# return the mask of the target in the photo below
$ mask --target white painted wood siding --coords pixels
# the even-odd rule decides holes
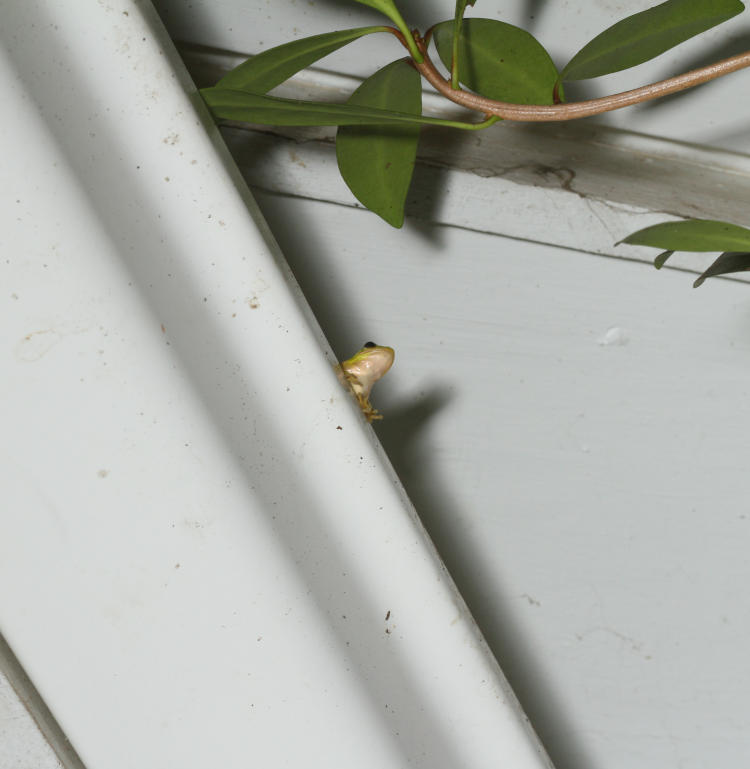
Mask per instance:
[[[744,587],[750,579],[747,455],[750,336],[750,289],[741,280],[712,280],[696,292],[689,286],[705,260],[690,256],[657,274],[648,263],[652,252],[614,248],[613,241],[631,229],[672,216],[707,215],[742,220],[749,197],[746,72],[659,106],[645,108],[560,132],[499,126],[440,165],[441,138],[428,140],[404,230],[398,233],[355,205],[336,173],[329,132],[303,134],[226,129],[225,136],[335,354],[343,358],[369,338],[397,348],[396,366],[373,396],[387,419],[375,428],[404,486],[557,769],[693,769],[743,765],[750,750],[750,714],[745,704],[750,675],[745,649],[750,626]],[[249,53],[307,34],[372,22],[374,12],[345,2],[160,2],[158,6],[175,39]],[[650,2],[533,2],[505,3],[503,19],[530,26],[560,62],[600,29]],[[671,74],[687,64],[736,52],[749,23],[741,17],[640,68],[581,89],[594,95]],[[340,73],[369,74],[380,46],[366,41],[324,64],[337,72],[297,82],[317,95],[345,83]],[[451,13],[453,0],[408,3],[417,25]],[[475,15],[497,13],[490,0],[480,0]],[[610,131],[623,124],[649,138]],[[435,179],[444,183],[432,200],[425,196]],[[202,57],[225,61],[217,51]],[[705,142],[701,150],[680,143]]]
[[[501,126],[472,138],[427,134],[408,205],[407,225],[398,233],[359,209],[336,173],[331,131],[226,128],[224,134],[337,354],[345,355],[367,337],[397,347],[396,367],[374,395],[387,419],[376,428],[405,486],[558,769],[699,767],[740,765],[750,750],[744,693],[750,681],[744,648],[750,625],[741,587],[750,579],[746,455],[750,299],[741,280],[716,280],[695,292],[689,285],[708,257],[682,255],[659,274],[650,265],[654,251],[613,246],[631,230],[678,215],[745,220],[749,195],[746,72],[665,103],[562,127]],[[371,22],[376,15],[352,3],[226,3],[219,9],[195,2],[187,12],[164,0],[158,4],[176,39],[250,53],[304,35]],[[559,63],[605,26],[652,3],[517,3],[503,3],[503,19],[529,26]],[[587,96],[622,89],[739,51],[749,21],[741,17],[635,70],[570,89]],[[286,93],[338,100],[354,86],[341,73],[365,76],[398,49],[379,57],[380,43],[372,39],[320,63],[329,70],[299,77]],[[196,54],[181,46],[197,76],[215,74],[232,61],[217,51]],[[453,2],[408,3],[409,17],[422,26],[451,13]],[[486,2],[471,12],[491,17],[498,5]]]
[[[689,274],[476,232],[410,222],[398,233],[363,211],[309,200],[262,194],[257,197],[334,349],[343,354],[367,338],[396,347],[396,364],[374,395],[386,418],[376,429],[413,502],[558,769],[678,769],[741,765],[750,751],[750,717],[745,702],[750,675],[746,652],[750,621],[745,592],[750,576],[750,511],[746,468],[750,427],[750,298],[747,284],[720,279],[693,291]]]

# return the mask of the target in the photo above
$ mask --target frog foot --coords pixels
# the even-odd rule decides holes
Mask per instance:
[[[357,394],[357,401],[366,419],[370,424],[374,421],[383,419],[383,415],[372,406],[368,399],[360,394]]]

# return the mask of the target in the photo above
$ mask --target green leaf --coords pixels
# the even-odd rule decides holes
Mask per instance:
[[[394,22],[403,35],[409,47],[410,52],[415,60],[419,62],[423,61],[422,55],[416,46],[413,36],[393,0],[356,0],[356,2],[369,6],[381,12]]]
[[[459,72],[460,81],[479,94],[497,100],[520,104],[553,104],[552,94],[558,73],[549,55],[533,36],[524,30],[509,24],[491,19],[471,18],[463,22],[458,48]],[[453,55],[453,20],[436,25],[433,35],[439,55],[446,68],[450,69]]]
[[[355,196],[362,204],[380,216],[393,227],[401,227],[404,219],[404,206],[413,171],[419,135],[419,126],[341,126],[337,132],[336,151],[340,173]],[[347,103],[352,105],[376,108],[403,113],[421,114],[421,79],[418,72],[404,59],[386,66],[364,81],[352,95]]]
[[[668,259],[673,255],[674,251],[664,251],[656,257],[654,261],[654,265],[656,269],[661,269]]]
[[[266,93],[296,73],[347,44],[365,35],[386,31],[386,26],[372,26],[327,33],[305,38],[270,49],[249,59],[225,75],[216,85],[221,88],[244,90],[260,94]]]
[[[379,11],[396,23],[402,18],[393,0],[356,0],[357,2],[371,7]]]
[[[634,245],[652,246],[672,251],[707,252],[714,251],[737,251],[750,250],[750,230],[727,222],[710,220],[688,220],[690,221],[671,222],[654,225],[633,233],[619,242]]]
[[[725,274],[748,271],[750,271],[750,253],[744,252],[727,252],[720,255],[706,271],[695,280],[693,287],[698,288],[709,277]]]
[[[250,93],[243,91],[213,87],[200,90],[200,92],[215,118],[242,122],[272,125],[312,126],[335,125],[414,125],[425,124],[474,130],[484,128],[493,121],[473,124],[427,117],[368,107],[344,104],[301,101]]]
[[[661,4],[621,20],[594,38],[575,55],[562,71],[561,80],[580,80],[602,76],[635,66],[658,56],[671,48],[704,31],[733,17],[744,9],[743,3],[738,0],[669,0]]]

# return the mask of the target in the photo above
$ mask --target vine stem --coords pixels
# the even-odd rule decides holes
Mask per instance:
[[[594,99],[551,105],[524,105],[493,100],[471,92],[453,89],[449,79],[444,78],[436,68],[428,55],[426,43],[415,32],[415,41],[424,58],[422,62],[414,61],[414,66],[431,85],[447,99],[466,108],[508,120],[532,122],[551,122],[572,120],[604,113],[669,95],[701,84],[730,73],[750,66],[750,52],[746,52],[688,72],[631,90]],[[396,37],[408,48],[406,41],[399,32]]]

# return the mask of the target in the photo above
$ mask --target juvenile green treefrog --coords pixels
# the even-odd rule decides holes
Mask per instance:
[[[392,348],[377,345],[373,342],[367,342],[353,357],[338,364],[336,368],[338,378],[355,396],[368,422],[382,418],[382,415],[369,403],[369,396],[375,382],[387,373],[394,361],[395,353]]]

